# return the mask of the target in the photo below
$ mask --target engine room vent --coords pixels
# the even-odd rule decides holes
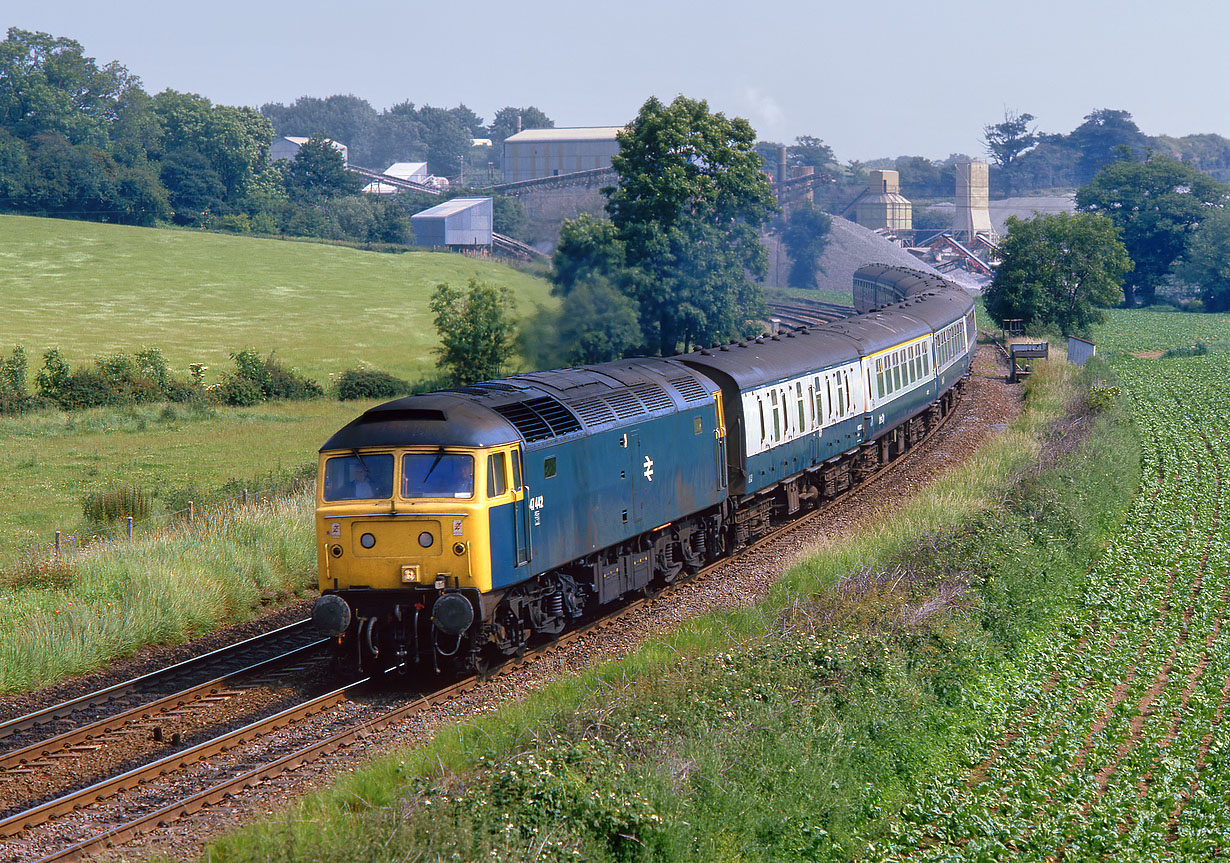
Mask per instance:
[[[633,391],[650,411],[672,410],[675,406],[673,401],[661,387],[655,384],[640,384],[633,387]]]
[[[694,378],[687,376],[682,376],[668,381],[684,398],[687,402],[700,401],[708,401],[709,395],[705,389]]]
[[[559,402],[549,397],[540,397],[523,402],[504,405],[493,408],[503,416],[520,432],[527,442],[534,442],[568,434],[580,430],[581,426],[577,418]]]
[[[633,419],[646,413],[644,407],[636,397],[628,392],[617,392],[606,397],[606,401],[614,410],[619,419]]]
[[[597,426],[616,421],[616,416],[611,407],[600,397],[586,400],[574,402],[568,404],[588,426]]]

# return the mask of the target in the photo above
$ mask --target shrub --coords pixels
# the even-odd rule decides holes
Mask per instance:
[[[1163,353],[1162,358],[1204,356],[1210,352],[1210,346],[1208,342],[1201,340],[1192,345],[1187,345],[1168,349]]]
[[[22,345],[18,344],[14,348],[10,356],[0,360],[0,414],[22,413],[31,407],[31,399],[26,389],[27,359]]]
[[[104,491],[88,493],[82,499],[83,515],[87,521],[96,524],[109,524],[131,517],[137,522],[149,517],[152,507],[152,498],[146,491],[130,484],[126,483]]]
[[[411,393],[414,388],[410,383],[382,371],[368,368],[353,368],[344,371],[339,375],[335,383],[335,388],[338,400],[343,401],[363,399],[390,398]]]
[[[267,399],[309,400],[323,395],[323,388],[318,384],[279,362],[272,353],[263,360],[254,348],[246,348],[230,355],[236,366],[236,373],[225,376],[221,383],[209,389],[224,404],[239,406],[250,406]]]

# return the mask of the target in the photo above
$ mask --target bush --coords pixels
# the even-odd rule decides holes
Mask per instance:
[[[142,489],[126,483],[101,492],[93,492],[84,496],[82,502],[83,514],[87,521],[94,524],[110,524],[130,517],[139,522],[149,517],[152,506],[152,497]]]
[[[353,368],[342,372],[334,383],[338,400],[343,401],[363,399],[392,398],[413,392],[413,386],[408,382],[393,376],[385,372],[367,368]]]
[[[236,406],[250,406],[267,399],[306,400],[321,397],[324,391],[320,385],[277,361],[272,353],[263,360],[253,348],[246,348],[230,355],[236,366],[236,373],[225,376],[221,383],[210,388],[215,397],[224,404]]]
[[[1204,356],[1210,353],[1210,346],[1208,342],[1201,340],[1192,345],[1187,345],[1168,349],[1162,354],[1162,358]]]
[[[32,400],[26,390],[27,359],[22,345],[17,344],[9,357],[0,359],[0,414],[22,413],[30,408]]]

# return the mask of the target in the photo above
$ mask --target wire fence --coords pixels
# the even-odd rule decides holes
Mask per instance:
[[[186,508],[160,514],[137,521],[131,516],[114,525],[75,532],[55,531],[53,539],[27,546],[16,552],[16,557],[28,563],[60,561],[111,545],[155,536],[175,527],[191,527],[206,521],[214,521],[281,500],[315,492],[315,478],[296,477],[278,485],[258,490],[243,489],[240,494],[199,505],[190,500]]]

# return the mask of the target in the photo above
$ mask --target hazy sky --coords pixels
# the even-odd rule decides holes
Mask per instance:
[[[403,101],[449,107],[463,102],[487,120],[503,105],[537,105],[560,125],[617,125],[628,121],[648,96],[707,98],[712,108],[748,118],[762,138],[783,141],[810,134],[826,140],[842,161],[911,153],[939,159],[957,151],[980,156],[982,126],[1001,119],[1005,108],[1032,113],[1043,131],[1068,132],[1097,107],[1128,109],[1146,134],[1230,133],[1229,2],[1184,0],[1025,0],[989,3],[906,0],[863,2],[623,0],[616,3],[553,0],[434,2],[379,0],[207,0],[199,3],[78,0],[44,0],[36,4],[4,0],[3,24],[75,38],[101,63],[117,60],[139,76],[150,93],[167,88],[195,92],[225,104],[289,103],[299,96],[354,93],[381,109]]]

